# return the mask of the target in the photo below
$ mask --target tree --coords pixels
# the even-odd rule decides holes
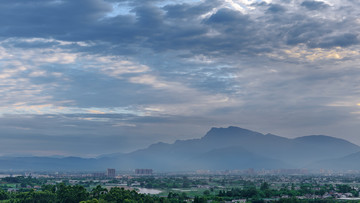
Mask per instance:
[[[102,195],[108,192],[109,191],[105,188],[102,188],[101,185],[97,185],[97,187],[93,189],[91,193],[93,197],[94,198],[99,199],[101,195]]]
[[[250,198],[251,198],[255,197],[258,193],[255,187],[250,187],[245,189],[241,192],[243,193],[243,197]]]
[[[205,197],[201,197],[195,196],[194,201],[194,203],[207,203],[207,199]]]
[[[54,185],[42,185],[41,188],[42,191],[48,191],[54,193],[55,193],[56,189],[56,186]]]
[[[7,197],[9,197],[7,193],[1,189],[0,190],[0,200],[5,200],[9,198]]]
[[[22,192],[20,193],[16,196],[20,203],[52,203],[56,202],[56,196],[55,194],[48,191],[36,191],[32,190],[28,192]]]
[[[79,185],[71,186],[66,186],[63,184],[59,184],[57,192],[58,200],[63,203],[79,203],[80,201],[84,201],[88,199],[89,195],[85,188],[84,187]]]
[[[267,182],[263,182],[261,185],[260,190],[265,190],[269,189],[269,184]]]
[[[348,185],[337,185],[338,191],[338,192],[343,193],[347,193],[351,191],[353,189]]]

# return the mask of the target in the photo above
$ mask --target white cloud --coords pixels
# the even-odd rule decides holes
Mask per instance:
[[[103,73],[112,77],[121,78],[123,77],[121,76],[125,74],[136,73],[145,73],[149,71],[149,67],[145,66],[147,65],[138,64],[129,60],[124,60],[120,58],[116,57],[108,56],[110,57],[96,56],[87,56],[86,59],[88,59],[89,63],[85,63],[84,66],[86,68],[100,69]]]

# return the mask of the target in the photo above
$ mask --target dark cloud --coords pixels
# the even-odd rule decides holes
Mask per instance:
[[[227,55],[232,52],[238,54],[269,52],[271,47],[277,47],[283,44],[293,45],[301,43],[307,44],[311,47],[317,46],[319,47],[342,46],[346,47],[356,44],[356,40],[345,33],[333,42],[329,41],[330,34],[338,28],[338,22],[320,18],[316,19],[305,14],[299,13],[285,12],[287,4],[278,4],[274,3],[267,5],[267,11],[263,13],[261,18],[253,19],[251,15],[244,14],[233,9],[222,8],[204,20],[201,16],[220,6],[222,2],[216,1],[205,1],[194,4],[188,3],[170,4],[160,7],[151,2],[144,4],[139,2],[127,3],[131,9],[129,13],[119,15],[115,17],[106,17],[112,10],[112,6],[108,3],[98,0],[82,0],[80,1],[39,1],[35,4],[29,4],[25,1],[4,1],[0,3],[1,8],[0,17],[5,20],[0,22],[2,36],[21,37],[35,37],[52,38],[71,41],[95,41],[94,46],[85,48],[90,51],[119,54],[136,53],[139,48],[148,48],[154,51],[179,50],[190,51],[196,53]],[[319,9],[325,7],[326,3],[315,1],[303,1],[301,6],[311,9]],[[263,8],[264,4],[253,4],[259,8]],[[352,21],[344,22],[346,27]],[[216,35],[210,33],[215,31],[219,33]],[[273,21],[269,27],[269,19]],[[282,13],[281,18],[277,13]],[[284,38],[278,37],[285,34]],[[15,15],[20,12],[23,15]]]
[[[348,47],[350,46],[359,44],[359,42],[358,35],[353,33],[345,33],[347,34],[343,34],[336,36],[323,38],[321,42],[312,42],[308,45],[311,47],[331,48],[334,47]]]
[[[30,3],[26,1],[17,0],[15,1],[0,1],[1,12],[1,16],[4,20],[1,22],[1,26],[8,28],[1,34],[13,37],[40,37],[47,38],[52,37],[56,38],[60,37],[64,37],[74,31],[87,29],[86,26],[92,24],[111,10],[111,6],[98,0],[88,0],[72,1],[68,0],[60,1],[38,1]]]
[[[271,4],[267,10],[268,12],[273,13],[282,13],[286,11],[286,9],[282,6],[278,4]]]
[[[60,44],[59,42],[52,41],[48,42],[40,41],[23,41],[11,40],[2,44],[3,46],[9,48],[13,47],[25,49],[40,48],[49,48],[57,46],[61,45]]]
[[[334,31],[326,26],[326,22],[315,22],[310,20],[305,17],[301,16],[298,20],[289,26],[291,26],[287,31],[285,39],[286,39],[286,43],[289,45],[294,45],[302,43],[307,44],[311,43],[311,41],[317,40],[321,40],[322,37],[326,35],[326,33],[332,33],[330,32]]]
[[[155,30],[159,28],[158,27],[162,25],[163,19],[163,13],[161,9],[157,7],[153,6],[140,6],[133,9],[133,12],[135,12],[137,21],[137,25],[138,25],[140,29],[145,29],[150,28]]]
[[[310,10],[318,10],[323,9],[329,7],[329,5],[323,2],[319,1],[305,1],[301,3],[301,7],[302,6]]]

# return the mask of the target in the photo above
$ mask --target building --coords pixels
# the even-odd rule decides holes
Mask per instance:
[[[152,175],[153,171],[152,169],[135,169],[135,174],[140,175]]]
[[[93,173],[92,176],[96,178],[101,178],[105,177],[105,173],[101,172],[96,172],[98,173]]]
[[[107,177],[111,178],[115,178],[116,174],[115,176],[115,169],[109,169],[108,167],[107,172]]]

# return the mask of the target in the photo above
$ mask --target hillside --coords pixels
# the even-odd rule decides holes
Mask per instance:
[[[120,157],[123,166],[134,167],[142,167],[153,168],[157,170],[202,169],[212,169],[257,168],[261,169],[280,168],[302,168],[307,166],[314,162],[334,158],[338,158],[360,151],[360,147],[354,144],[342,139],[325,136],[314,135],[290,139],[270,134],[265,135],[257,132],[241,128],[231,126],[227,128],[212,128],[205,136],[200,139],[196,139],[177,141],[172,144],[160,143],[154,144],[147,148],[130,153]]]
[[[137,168],[151,168],[157,171],[185,171],[201,169],[218,170],[255,168],[255,169],[298,168],[303,168],[350,169],[360,169],[360,147],[354,144],[342,139],[321,135],[314,135],[295,138],[291,139],[271,134],[265,134],[241,128],[231,126],[227,128],[212,128],[206,135],[199,139],[179,140],[171,144],[163,143],[159,142],[146,148],[129,153],[115,153],[107,155],[103,155],[93,159],[88,159],[76,157],[55,158],[53,157],[19,157],[15,158],[5,157],[0,158],[0,169],[5,170],[55,170],[59,171],[63,170],[99,170],[111,167],[123,170],[131,170]]]

